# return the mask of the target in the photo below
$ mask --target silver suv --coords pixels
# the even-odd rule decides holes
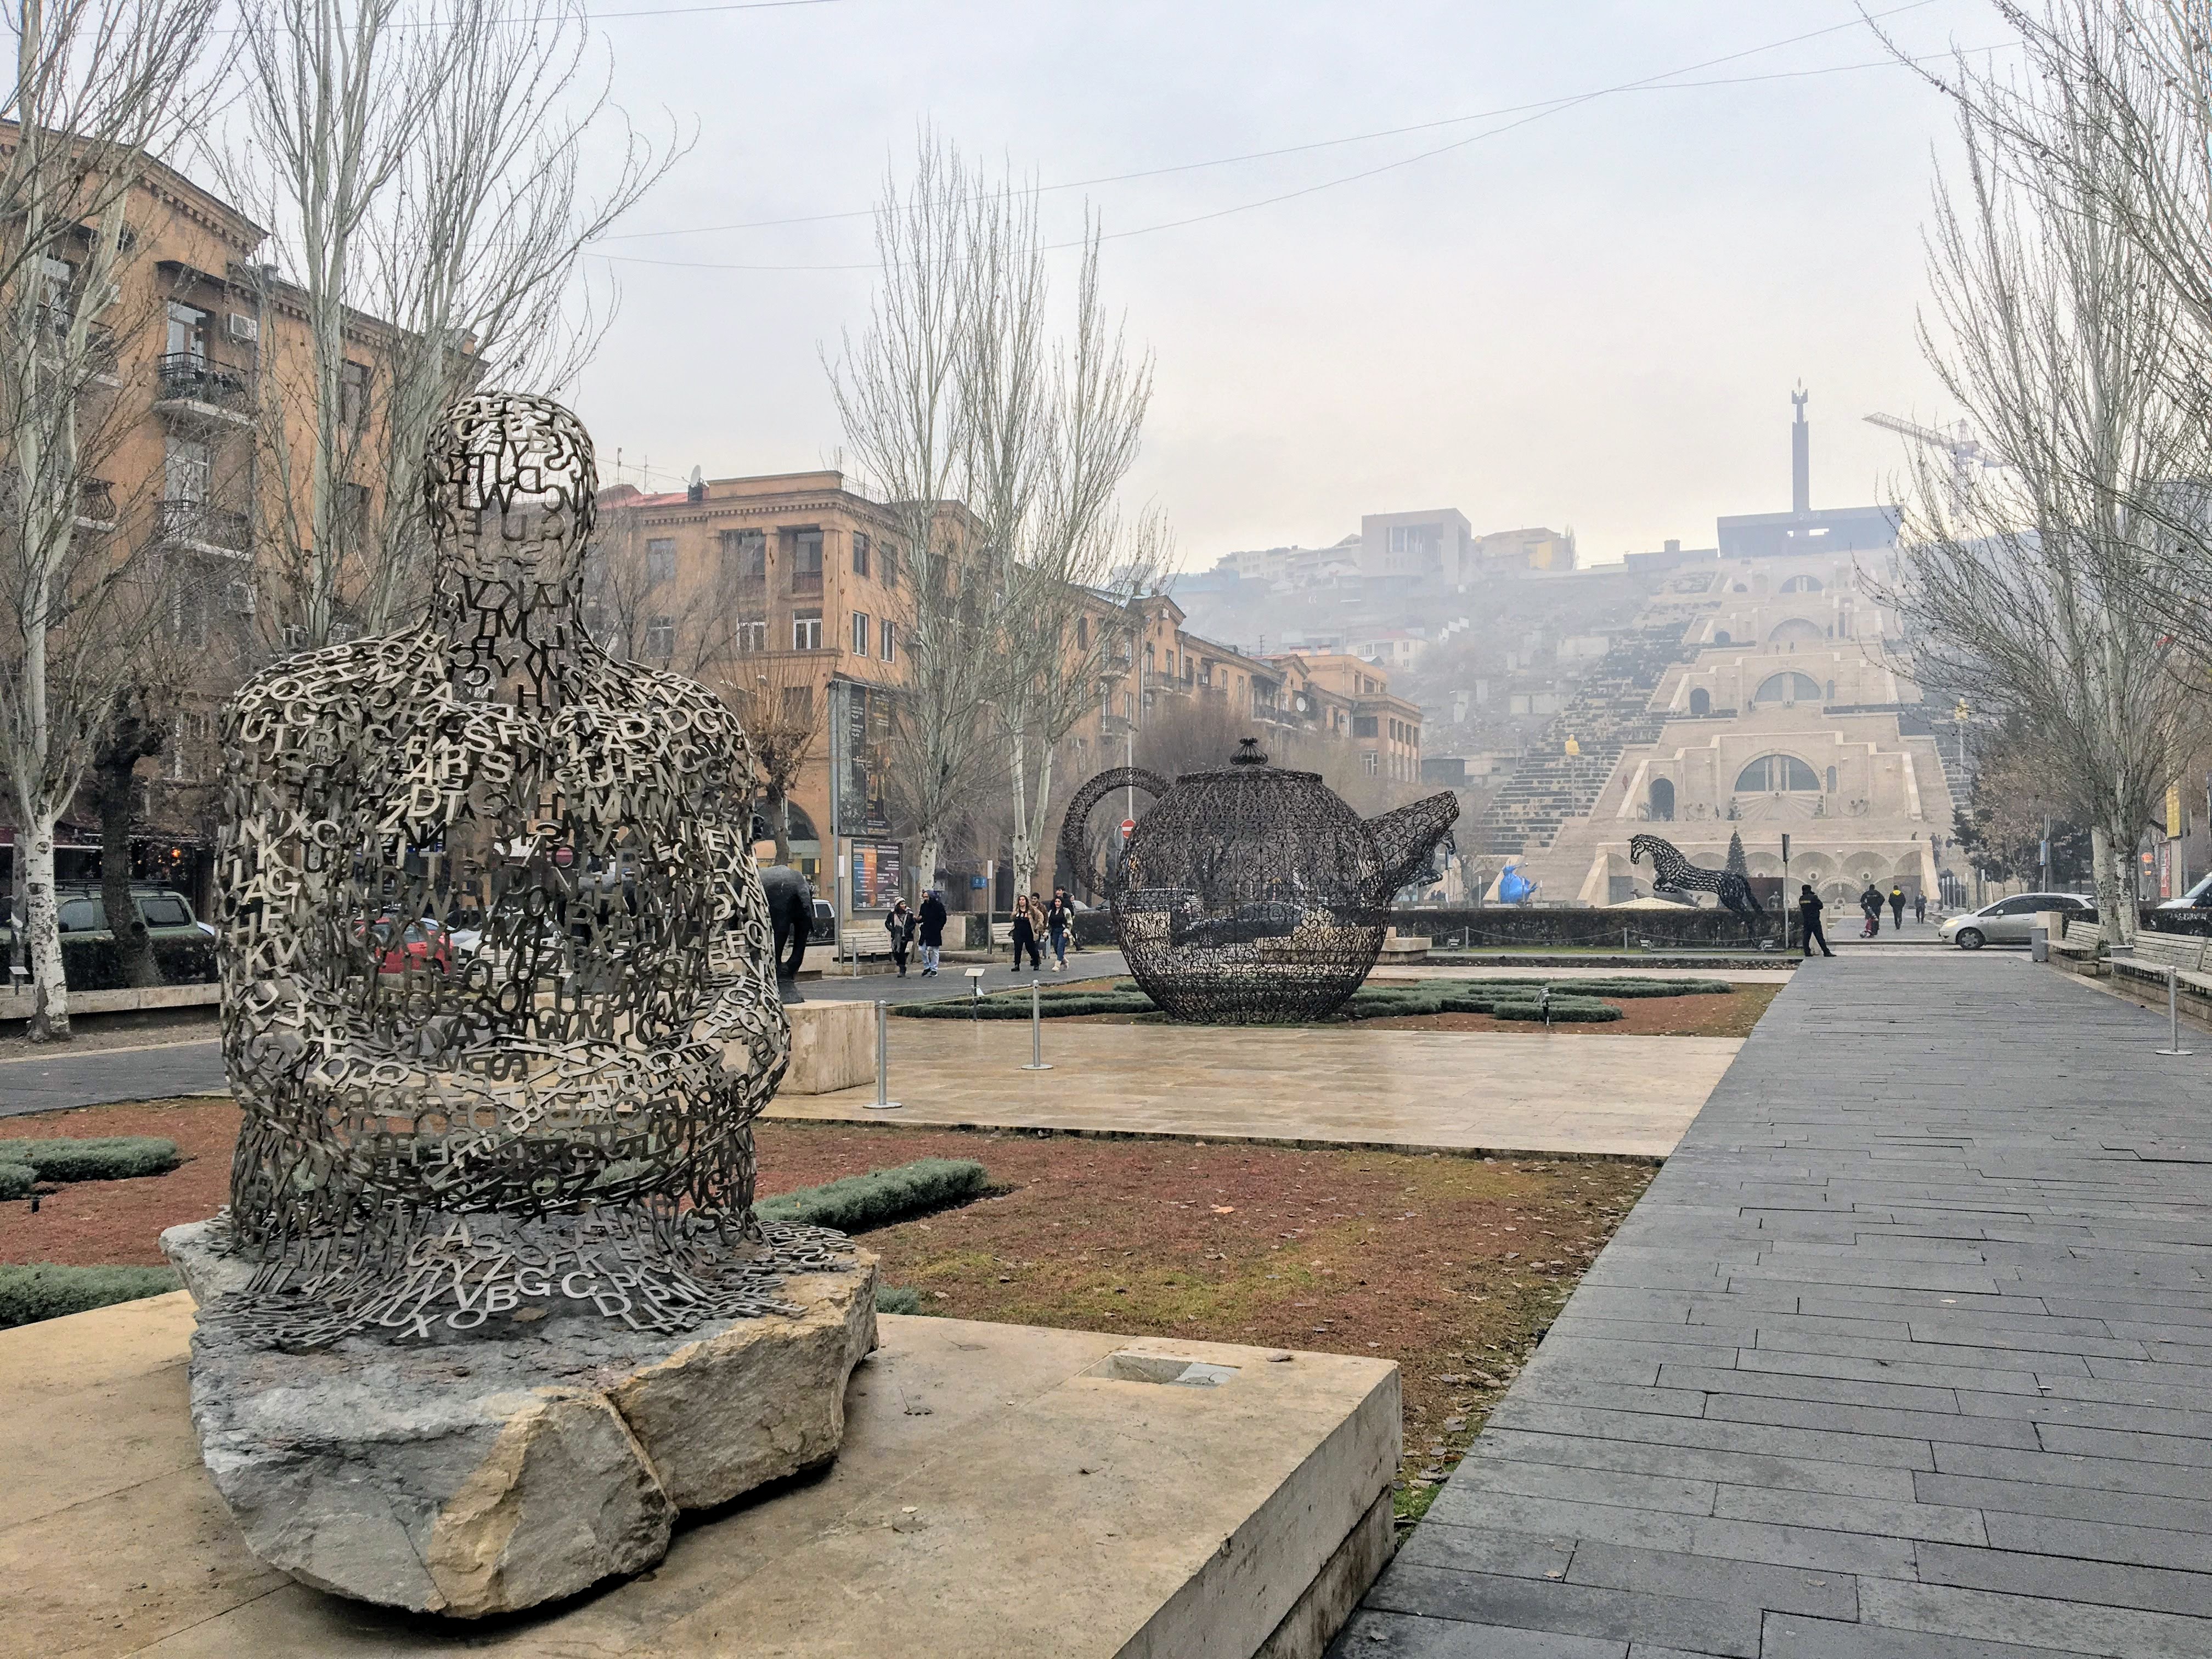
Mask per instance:
[[[2038,912],[2062,911],[2072,921],[2094,921],[2098,915],[2094,899],[2083,896],[2057,893],[2029,893],[1995,901],[1978,909],[1948,918],[1939,926],[1939,937],[1967,950],[1979,949],[1985,944],[2027,944]]]

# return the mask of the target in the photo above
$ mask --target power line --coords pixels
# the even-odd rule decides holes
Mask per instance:
[[[1565,110],[1601,98],[1632,91],[1668,91],[1811,76],[1927,61],[1952,55],[1944,53],[1909,59],[1887,58],[1859,64],[1662,85],[1655,83],[1711,65],[1700,64],[1637,82],[1531,106],[1516,106],[1535,111],[1517,120],[1392,161],[1286,191],[1176,220],[1103,234],[1101,240],[1121,240],[1208,222],[1294,199],[1394,171],[1515,130]],[[668,268],[771,272],[827,272],[880,269],[880,261],[799,264],[666,259],[622,254],[596,253],[592,256],[611,262]],[[1256,157],[1237,157],[1119,177],[1141,178]],[[821,220],[868,216],[873,210],[853,213],[811,216],[805,219],[760,222],[764,224],[808,222]],[[1731,55],[1732,58],[1795,43],[1793,40]],[[1080,240],[1047,244],[1048,249],[1057,250],[1083,246]],[[1356,137],[1324,142],[1336,143],[1359,142]],[[1973,52],[1996,51],[2003,47],[1977,47]],[[1073,185],[1041,187],[1049,189],[1077,188]],[[687,232],[643,233],[643,234],[682,234]],[[1292,153],[1285,150],[1259,153],[1273,155]],[[1322,144],[1291,148],[1296,149],[1321,148]],[[1453,118],[1456,121],[1483,117]],[[703,228],[753,228],[732,226]],[[1728,57],[1711,63],[1731,61]]]

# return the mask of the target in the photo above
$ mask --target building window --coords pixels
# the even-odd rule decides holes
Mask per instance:
[[[852,617],[852,649],[856,657],[866,658],[868,654],[869,618],[865,613],[854,612]]]
[[[855,532],[851,536],[852,550],[852,568],[855,574],[866,576],[869,574],[871,545],[869,538],[866,534]]]
[[[895,624],[890,618],[880,619],[878,625],[879,653],[882,660],[888,663],[896,661],[896,653]]]
[[[1087,650],[1089,647],[1088,616],[1079,615],[1076,620],[1076,641],[1078,651]]]
[[[676,573],[676,551],[673,538],[651,538],[647,543],[647,565],[646,574],[648,584],[658,585],[672,580]]]
[[[665,661],[672,657],[675,647],[675,626],[673,618],[666,616],[654,616],[648,619],[645,631],[645,655],[651,659]]]
[[[204,358],[206,352],[206,328],[209,313],[174,301],[167,303],[167,324],[165,350],[168,356]]]
[[[1754,696],[1760,702],[1779,701],[1787,705],[1800,702],[1818,702],[1821,697],[1820,686],[1808,676],[1795,672],[1787,672],[1770,676],[1759,685]]]
[[[783,687],[781,693],[781,714],[786,722],[795,725],[811,725],[812,720],[813,688],[810,685]]]
[[[357,434],[365,429],[368,422],[369,398],[369,368],[365,364],[348,361],[342,363],[340,384],[340,422],[347,430]]]
[[[1736,793],[1764,793],[1790,791],[1818,792],[1822,785],[1811,767],[1794,756],[1771,754],[1757,758],[1741,769],[1735,786]]]
[[[873,550],[878,579],[885,586],[894,586],[897,584],[899,574],[898,562],[895,549],[888,544],[876,545]]]
[[[1122,695],[1122,717],[1125,721],[1133,721],[1134,717],[1134,703],[1133,694],[1125,690]]]
[[[736,629],[737,649],[741,653],[752,653],[766,651],[766,620],[748,620],[738,623]]]
[[[1377,735],[1377,720],[1376,716],[1356,716],[1353,721],[1353,733],[1355,737],[1372,738]]]
[[[1369,776],[1376,776],[1379,771],[1379,756],[1375,750],[1364,750],[1362,756],[1364,772]]]
[[[795,614],[793,619],[793,649],[801,651],[820,650],[822,645],[823,619],[820,611]]]
[[[766,564],[766,533],[759,530],[725,530],[720,533],[720,551],[726,575],[739,579],[760,580],[764,578]]]
[[[173,502],[204,502],[208,499],[211,473],[210,453],[207,443],[199,441],[171,439],[166,453],[163,500]]]
[[[823,534],[817,528],[792,532],[792,588],[794,592],[819,592],[823,591]]]

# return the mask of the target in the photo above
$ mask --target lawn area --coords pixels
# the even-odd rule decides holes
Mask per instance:
[[[1398,1361],[1404,1377],[1407,1447],[1399,1511],[1417,1516],[1548,1325],[1559,1304],[1650,1178],[1650,1167],[1627,1163],[1300,1151],[1251,1146],[762,1121],[756,1127],[763,1196],[925,1157],[976,1158],[989,1170],[994,1196],[863,1236],[883,1258],[885,1283],[916,1290],[927,1312],[982,1320],[1370,1355]],[[18,1136],[150,1134],[174,1139],[187,1161],[162,1176],[68,1184],[33,1214],[27,1201],[0,1204],[0,1261],[159,1265],[158,1232],[211,1213],[224,1200],[239,1114],[228,1102],[196,1099],[100,1107],[9,1121]]]

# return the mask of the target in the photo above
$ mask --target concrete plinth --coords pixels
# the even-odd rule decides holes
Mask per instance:
[[[787,1005],[792,1035],[790,1064],[778,1093],[794,1095],[818,1095],[870,1084],[874,1080],[875,1010],[870,1002],[823,1000]]]
[[[1386,1555],[1401,1410],[1395,1367],[1373,1359],[1160,1340],[934,1319],[884,1317],[878,1351],[853,1375],[843,1451],[823,1474],[681,1528],[657,1571],[544,1616],[484,1626],[386,1613],[293,1583],[252,1558],[200,1465],[186,1413],[185,1370],[191,1304],[180,1294],[0,1334],[0,1457],[39,1478],[16,1483],[0,1540],[0,1572],[11,1585],[9,1639],[26,1652],[270,1659],[304,1653],[390,1656],[489,1650],[524,1659],[603,1653],[1021,1659],[1315,1659]]]

